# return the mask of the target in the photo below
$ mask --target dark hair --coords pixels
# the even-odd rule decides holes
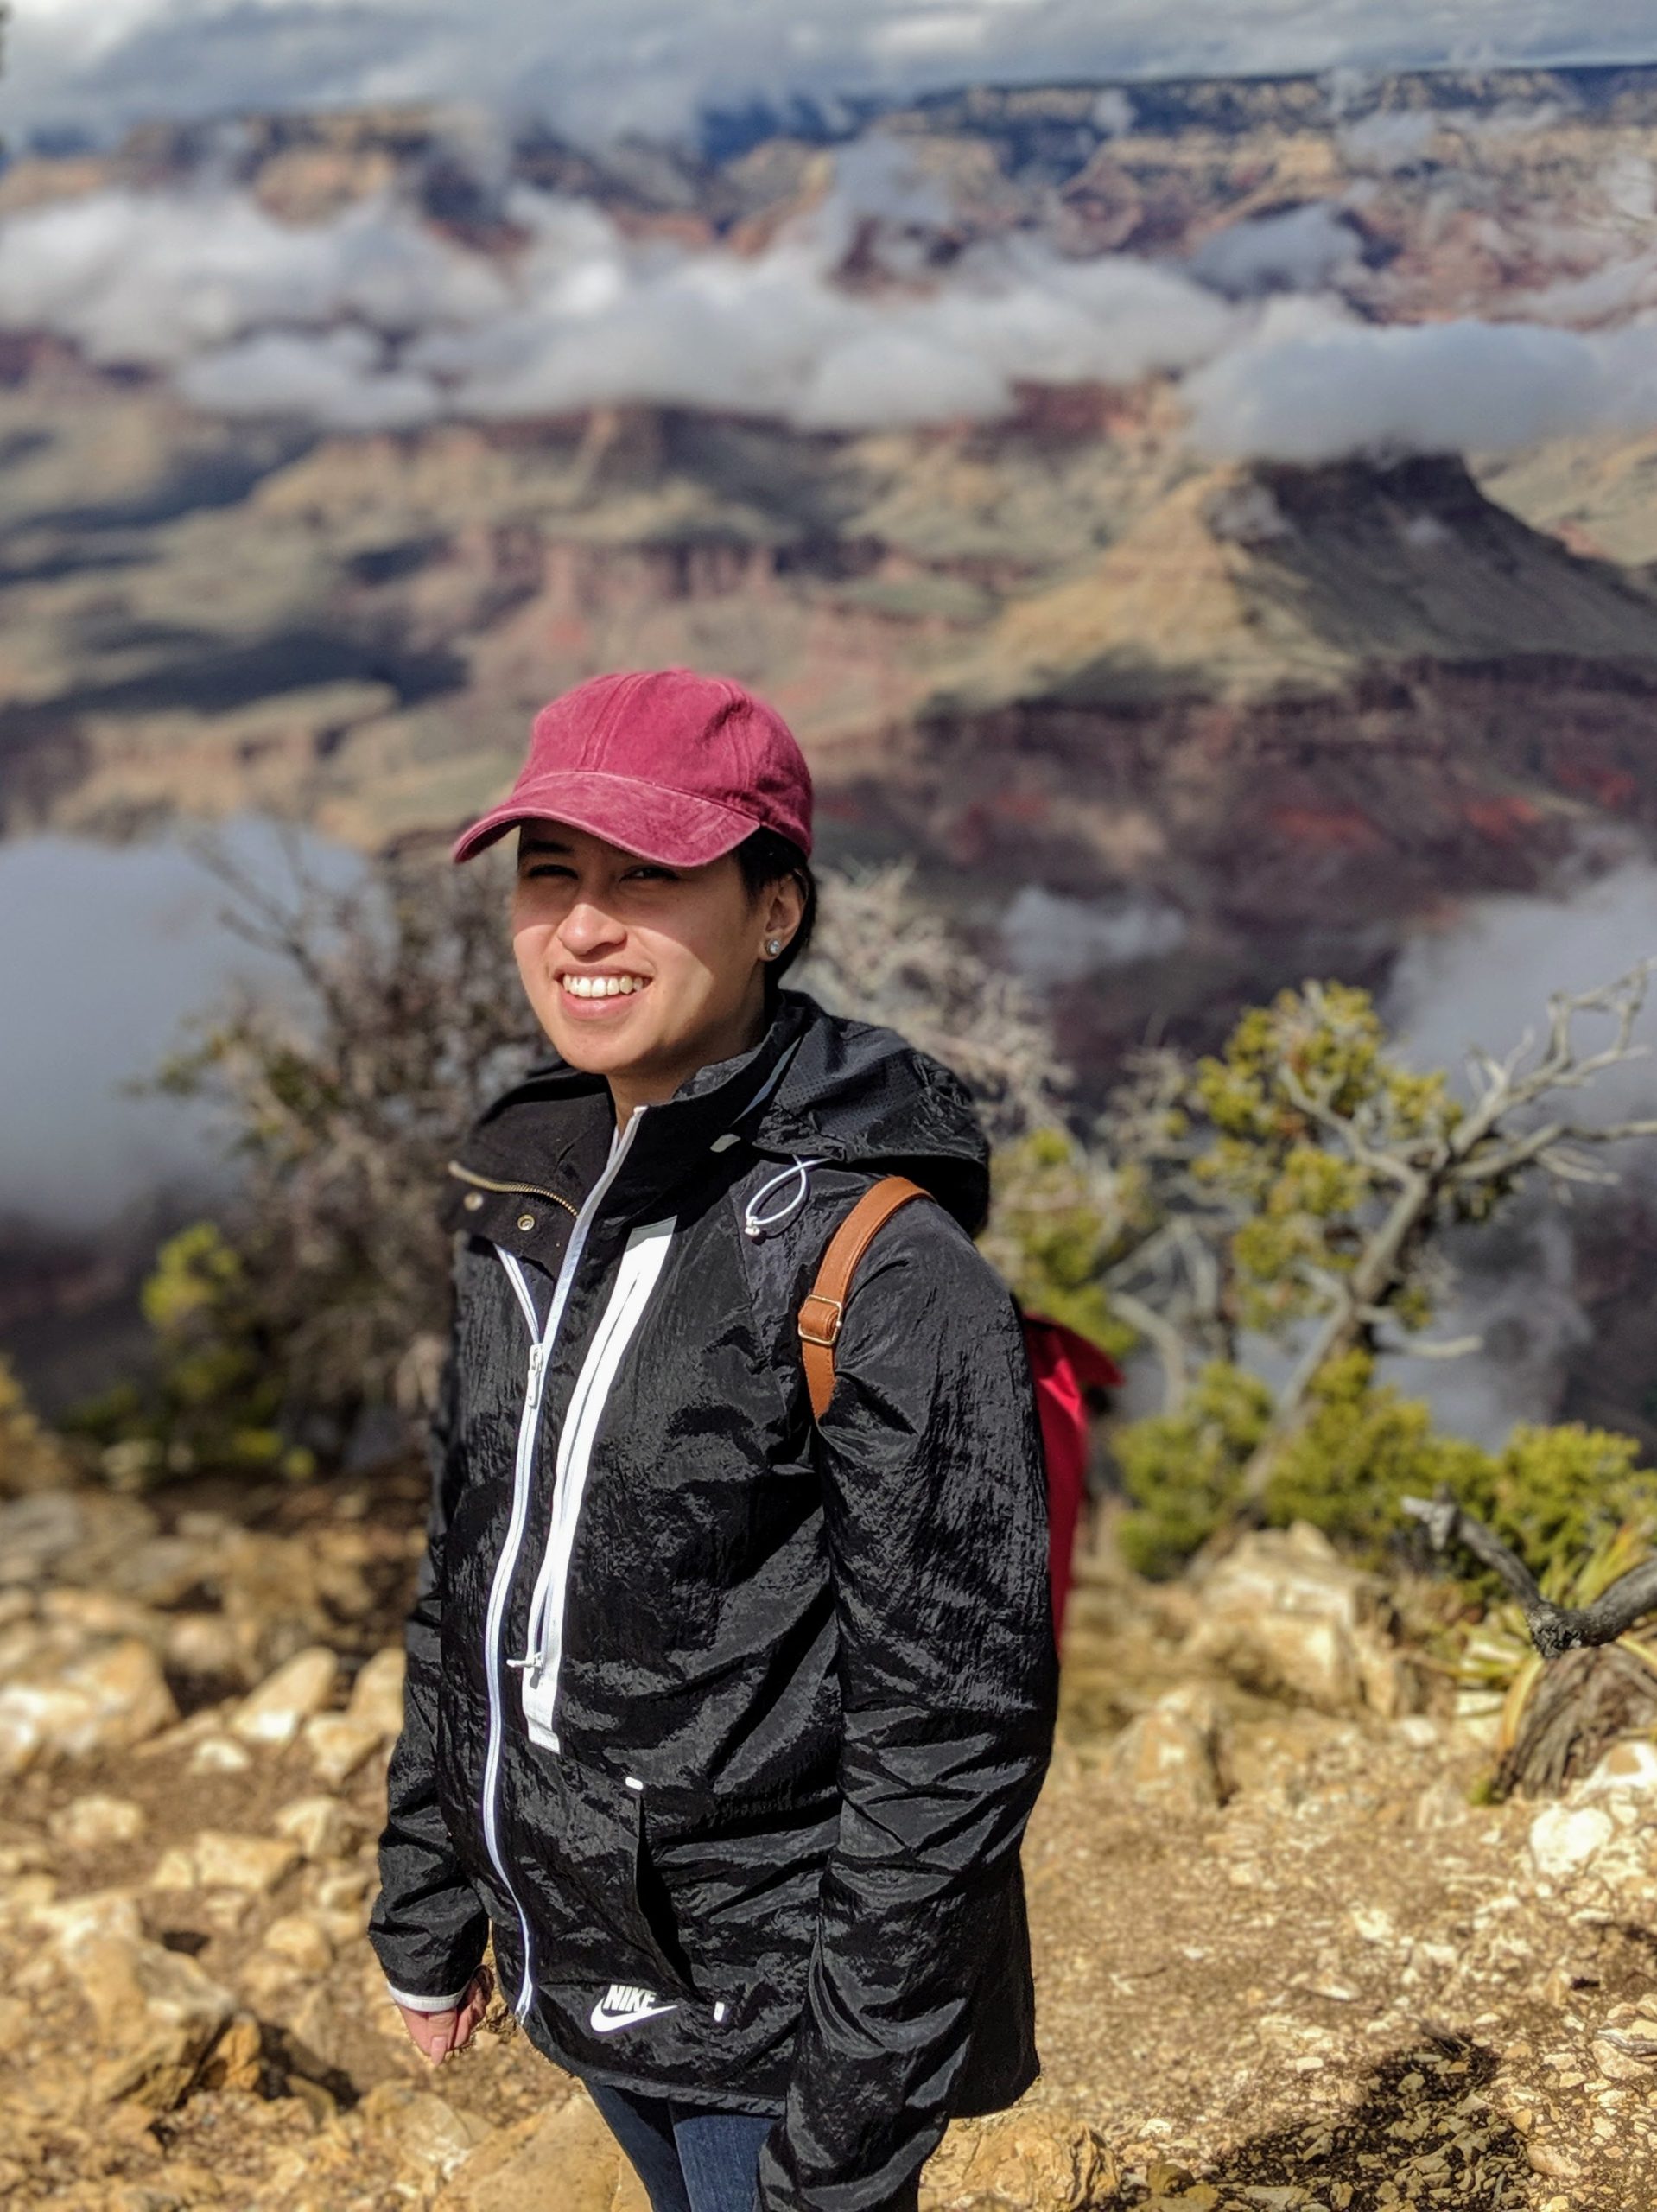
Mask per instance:
[[[766,965],[768,989],[779,984],[785,972],[808,952],[816,923],[818,895],[816,882],[805,853],[790,840],[773,830],[763,829],[752,832],[733,852],[751,902],[778,881],[791,876],[800,883],[805,899],[801,923],[783,953]]]

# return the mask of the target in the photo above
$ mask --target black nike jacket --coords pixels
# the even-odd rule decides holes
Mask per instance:
[[[605,1084],[554,1059],[493,1103],[465,1139],[446,1201],[455,1235],[456,1318],[433,1439],[434,1497],[428,1549],[409,1623],[406,1721],[393,1758],[372,1940],[395,1994],[429,2005],[463,1991],[492,1933],[505,1989],[538,2048],[584,2077],[683,2101],[778,2115],[760,2163],[760,2212],[876,2212],[905,2190],[952,2116],[1005,2107],[1037,2073],[1019,1842],[1050,1753],[1055,1680],[1039,1435],[1018,1318],[1007,1292],[971,1243],[987,1205],[987,1145],[961,1084],[892,1033],[835,1017],[787,990],[760,1045],[699,1074],[617,1134]],[[832,1404],[813,1426],[795,1323],[832,1230],[873,1179],[892,1172],[919,1180],[939,1202],[907,1206],[879,1232],[847,1300]]]

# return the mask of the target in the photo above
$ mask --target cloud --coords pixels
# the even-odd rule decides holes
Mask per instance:
[[[827,203],[758,256],[627,238],[596,207],[519,188],[505,202],[529,241],[511,264],[443,241],[393,200],[374,200],[307,229],[275,223],[246,194],[224,188],[174,194],[113,191],[18,215],[0,229],[0,326],[60,330],[100,361],[170,368],[194,404],[228,414],[290,413],[336,429],[403,427],[445,415],[494,419],[570,413],[599,404],[637,403],[752,412],[829,430],[998,417],[1013,406],[1019,381],[1134,383],[1153,370],[1180,371],[1209,356],[1233,328],[1233,310],[1185,275],[1122,257],[1075,263],[1028,236],[976,245],[941,276],[916,276],[917,238],[949,210],[890,143],[848,149]],[[835,267],[857,225],[873,215],[890,278],[882,289],[852,291],[835,281]]]
[[[1014,83],[1225,73],[1259,75],[1448,63],[1636,58],[1650,51],[1648,0],[1403,0],[1384,10],[1366,0],[471,0],[465,8],[417,0],[29,0],[10,27],[8,96],[14,126],[112,129],[149,118],[391,99],[473,98],[513,113],[542,113],[578,135],[689,127],[706,107],[738,111],[752,100],[869,92],[902,97],[965,80]]]
[[[1280,291],[1311,292],[1330,286],[1355,268],[1360,257],[1360,238],[1349,218],[1337,206],[1317,201],[1287,211],[1235,222],[1209,236],[1185,264],[1192,276],[1227,296],[1239,298]]]
[[[1531,324],[1463,321],[1404,327],[1380,327],[1358,322],[1326,301],[1274,302],[1247,337],[1190,376],[1184,385],[1193,444],[1208,456],[1316,464],[1354,454],[1514,450],[1560,436],[1657,424],[1657,325],[1644,321],[1610,334],[1588,335]]]
[[[177,379],[184,397],[205,410],[231,416],[296,416],[330,429],[349,432],[408,429],[429,422],[442,411],[441,396],[431,378],[388,366],[382,348],[367,332],[348,327],[321,334],[265,332],[186,365]]]
[[[1646,861],[1628,861],[1570,896],[1495,896],[1473,901],[1451,930],[1418,934],[1395,970],[1386,1008],[1404,1058],[1417,1068],[1448,1067],[1459,1081],[1467,1049],[1475,1043],[1501,1057],[1545,1027],[1549,994],[1589,990],[1627,973],[1640,958],[1657,953],[1657,871]],[[1536,1190],[1494,1227],[1459,1232],[1450,1245],[1462,1270],[1458,1296],[1434,1328],[1440,1338],[1482,1334],[1485,1350],[1453,1363],[1408,1359],[1388,1364],[1388,1376],[1413,1393],[1428,1397],[1446,1425],[1491,1444],[1501,1441],[1515,1421],[1553,1418],[1569,1362],[1592,1332],[1577,1295],[1577,1234],[1603,1234],[1603,1222],[1588,1215],[1579,1232],[1575,1217]],[[1647,1057],[1612,1070],[1569,1103],[1572,1118],[1586,1127],[1657,1112],[1657,1058]],[[1607,1151],[1603,1161],[1650,1190],[1657,1178],[1657,1145],[1641,1141]],[[1578,1032],[1584,1050],[1605,1045],[1612,1033],[1607,1017],[1583,1016]],[[1649,1053],[1657,1045],[1657,1008],[1647,1008],[1635,1033]]]
[[[498,276],[483,257],[450,246],[385,200],[366,200],[326,226],[300,227],[276,222],[245,193],[209,188],[170,193],[105,192],[35,210],[0,226],[0,316],[10,327],[50,327],[78,341],[93,360],[170,367],[266,325],[321,326],[348,317],[390,335],[427,330],[435,324],[473,321],[505,308],[508,297]]]
[[[440,418],[529,419],[621,403],[740,412],[829,432],[998,419],[1014,409],[1021,384],[1134,384],[1155,373],[1183,378],[1191,445],[1205,457],[1317,464],[1351,455],[1521,448],[1552,437],[1657,424],[1657,262],[1648,247],[1553,229],[1549,240],[1576,273],[1519,304],[1522,320],[1387,327],[1358,320],[1336,295],[1359,268],[1360,239],[1349,212],[1331,200],[1236,222],[1210,235],[1184,266],[1119,255],[1073,259],[1032,230],[981,238],[947,260],[937,250],[954,224],[946,187],[902,137],[875,130],[837,149],[832,188],[757,254],[626,233],[599,206],[505,183],[499,130],[479,114],[454,140],[463,157],[486,168],[524,243],[512,253],[486,253],[437,230],[410,200],[388,191],[308,226],[277,221],[248,193],[211,175],[167,191],[110,190],[19,213],[0,226],[0,327],[59,331],[98,362],[170,371],[191,403],[227,415],[288,414],[334,430],[401,429]],[[1632,228],[1654,192],[1651,163],[1623,159],[1605,188]],[[838,273],[855,243],[859,282]]]
[[[0,1215],[28,1219],[67,1236],[93,1231],[163,1187],[195,1189],[223,1180],[207,1111],[186,1102],[123,1095],[123,1084],[152,1073],[186,1019],[218,1000],[234,978],[246,977],[269,990],[283,981],[273,956],[261,956],[222,925],[226,893],[192,853],[175,842],[115,847],[54,835],[0,842],[0,934],[10,954],[0,970]],[[266,890],[291,896],[294,886],[275,826],[250,819],[228,825],[222,837],[228,855]],[[359,860],[307,837],[301,847],[306,870],[319,881],[342,889],[360,877]]]
[[[1000,918],[1000,931],[1009,963],[1022,977],[1040,988],[1076,982],[1105,969],[1169,956],[1185,942],[1190,928],[1184,914],[1172,905],[1152,897],[1130,897],[1113,901],[1082,901],[1031,884],[1018,893]]]

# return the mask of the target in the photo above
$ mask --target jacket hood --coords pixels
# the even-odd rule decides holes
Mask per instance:
[[[799,1158],[879,1174],[906,1174],[929,1192],[973,1236],[983,1226],[989,1203],[988,1143],[965,1085],[951,1071],[890,1029],[829,1014],[807,993],[784,989],[765,1036],[745,1054],[699,1069],[669,1101],[650,1109],[650,1153],[689,1159],[725,1131],[736,1131],[756,1152],[783,1162]],[[460,1154],[466,1165],[495,1173],[531,1167],[545,1173],[602,1130],[606,1147],[611,1122],[606,1085],[554,1054],[536,1063],[475,1121]]]

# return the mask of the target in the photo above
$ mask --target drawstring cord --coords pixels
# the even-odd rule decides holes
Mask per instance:
[[[805,1159],[796,1155],[792,1165],[767,1180],[745,1206],[743,1220],[744,1233],[753,1242],[788,1224],[802,1209],[809,1198],[810,1172],[823,1162],[819,1159]],[[797,1185],[790,1197],[767,1214],[763,1209],[771,1195],[790,1183]]]

